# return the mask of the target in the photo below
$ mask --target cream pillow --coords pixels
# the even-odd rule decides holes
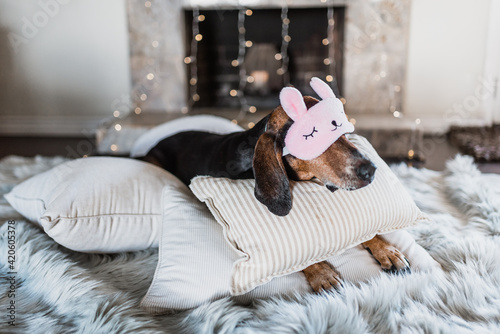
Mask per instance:
[[[231,294],[241,295],[274,278],[302,270],[310,265],[324,260],[372,238],[376,235],[393,231],[413,225],[426,218],[416,205],[397,178],[368,142],[363,138],[354,135],[349,137],[360,150],[378,166],[374,181],[367,187],[353,191],[338,190],[333,194],[323,186],[312,182],[291,182],[293,201],[292,209],[287,216],[281,217],[274,215],[254,197],[254,180],[234,180],[202,176],[193,179],[190,188],[201,201],[205,202],[216,219],[223,227],[227,241],[240,253],[240,257],[234,264],[231,282]]]
[[[189,190],[182,182],[166,171],[149,163],[126,158],[102,157],[93,157],[69,161],[25,181],[15,187],[5,198],[21,214],[42,227],[47,234],[60,244],[70,249],[83,252],[109,253],[140,250],[158,245],[161,225],[161,190],[166,185],[170,185],[177,189]]]
[[[166,186],[163,191],[163,222],[159,250],[159,259],[152,283],[147,293],[142,300],[141,306],[151,313],[158,314],[197,307],[205,303],[211,302],[231,295],[231,276],[233,265],[239,258],[239,254],[224,238],[222,226],[218,223],[205,205],[196,199],[193,193]],[[340,274],[344,282],[361,283],[384,274],[380,266],[367,250],[359,245],[347,250],[341,254],[327,259]],[[278,277],[240,296],[234,297],[238,302],[247,303],[256,298],[268,298],[274,296],[288,296],[313,292],[301,271],[287,275]],[[384,235],[384,238],[406,255],[412,267],[412,272],[432,269],[439,266],[423,248],[419,246],[407,231],[401,230]]]

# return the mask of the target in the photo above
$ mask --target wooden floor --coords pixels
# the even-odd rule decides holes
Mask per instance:
[[[95,144],[92,139],[71,137],[66,138],[58,137],[5,137],[0,137],[0,158],[10,155],[31,156],[39,155],[50,156],[54,156],[58,155],[70,158],[78,158],[86,155],[88,156],[95,155]],[[423,167],[435,170],[444,170],[446,161],[459,153],[456,147],[452,145],[444,138],[439,138],[425,137],[424,153],[425,161]],[[479,163],[478,164],[480,170],[487,173],[495,173],[500,174],[500,163]]]

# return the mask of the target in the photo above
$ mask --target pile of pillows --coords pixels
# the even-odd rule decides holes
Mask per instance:
[[[111,253],[133,251],[159,246],[159,260],[153,282],[142,302],[144,308],[155,314],[192,308],[230,295],[243,302],[257,298],[310,292],[311,288],[300,271],[312,263],[326,260],[337,269],[345,281],[362,282],[381,274],[380,266],[360,244],[383,232],[384,238],[404,253],[414,269],[425,270],[440,266],[402,229],[425,219],[399,181],[364,138],[352,134],[349,139],[378,166],[374,183],[364,188],[350,192],[338,191],[334,194],[312,182],[294,183],[293,211],[286,217],[276,217],[253,197],[253,180],[235,180],[207,177],[195,178],[188,189],[180,180],[161,168],[135,159],[107,157],[93,157],[69,161],[19,184],[5,197],[14,208],[41,228],[58,243],[74,251],[97,253]],[[132,151],[137,156],[145,153],[167,134],[168,129],[206,127],[209,120],[212,132],[226,133],[238,130],[230,121],[212,116],[193,116],[177,120],[176,126],[164,125],[147,133]]]

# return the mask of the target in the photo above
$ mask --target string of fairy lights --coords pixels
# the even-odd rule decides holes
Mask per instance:
[[[238,87],[229,90],[228,94],[239,99],[240,108],[240,112],[233,122],[236,123],[245,118],[246,112],[254,113],[258,110],[255,106],[249,105],[244,93],[247,83],[253,83],[256,79],[252,75],[248,75],[245,68],[245,60],[246,50],[254,45],[252,41],[246,39],[246,35],[245,20],[247,16],[253,16],[253,10],[246,8],[242,8],[238,10],[238,58],[231,61],[231,66],[238,68],[239,78]],[[197,60],[196,53],[198,49],[198,44],[203,38],[199,31],[199,22],[204,21],[205,17],[199,14],[199,8],[193,9],[191,50],[189,56],[185,58],[185,64],[189,66],[190,80],[189,110],[193,108],[194,104],[200,100],[200,96],[197,92]],[[279,52],[274,55],[275,61],[280,61],[280,66],[277,70],[277,74],[282,78],[283,86],[290,85],[289,59],[288,49],[292,38],[289,33],[290,19],[288,15],[289,9],[285,0],[281,10],[281,46]],[[339,93],[338,85],[335,73],[334,46],[334,30],[335,26],[334,13],[334,8],[331,0],[327,10],[327,17],[328,21],[327,36],[322,42],[328,49],[328,56],[324,59],[324,63],[327,67],[327,74],[324,79],[331,83],[332,87],[337,94]],[[252,127],[254,123],[249,123],[248,126]],[[324,4],[327,0],[319,0]],[[342,102],[346,102],[344,98],[341,98]]]
[[[132,103],[131,110],[136,115],[140,115],[143,111],[143,105],[150,97],[150,92],[158,88],[160,84],[158,80],[160,75],[159,66],[159,60],[162,55],[160,41],[164,32],[162,28],[163,13],[169,10],[169,3],[156,0],[148,0],[143,3],[145,12],[141,14],[146,15],[150,24],[142,35],[150,36],[152,40],[141,40],[141,48],[150,49],[149,56],[143,60],[142,67],[138,76],[134,78],[132,90],[130,96],[122,96],[122,103],[129,105]],[[124,118],[126,113],[119,110],[113,110],[113,117],[118,120]],[[122,124],[116,121],[113,125],[114,131],[118,132],[122,131]],[[120,148],[117,143],[112,143],[109,148],[113,152],[117,152]]]
[[[246,50],[254,45],[252,41],[246,39],[246,30],[245,23],[246,17],[253,16],[253,10],[248,8],[239,8],[238,13],[238,54],[236,59],[231,60],[231,66],[238,68],[238,74],[239,78],[237,88],[230,89],[227,93],[232,97],[238,98],[240,109],[238,116],[233,119],[233,124],[245,119],[246,113],[255,113],[258,108],[249,104],[244,92],[247,85],[252,83],[257,79],[246,72],[245,62]],[[184,64],[188,66],[189,84],[189,95],[187,107],[182,109],[182,113],[188,113],[201,98],[198,92],[198,44],[204,39],[200,31],[200,25],[206,18],[200,12],[199,8],[192,8],[192,32],[189,55],[184,58]],[[329,83],[336,94],[345,105],[347,101],[340,96],[336,72],[335,49],[335,19],[334,0],[318,0],[326,4],[327,12],[327,19],[326,36],[321,42],[327,49],[327,57],[322,61],[326,67],[324,80]],[[290,85],[289,58],[289,45],[292,39],[289,33],[289,29],[291,22],[289,16],[289,9],[287,1],[283,1],[281,9],[281,45],[279,51],[274,56],[275,60],[281,63],[276,72],[281,78],[284,87]],[[134,113],[138,115],[142,112],[141,103],[148,98],[148,89],[152,85],[155,78],[154,59],[150,59],[148,63],[149,67],[144,79],[139,82],[134,89],[133,99],[135,103]],[[390,111],[395,118],[404,118],[401,109],[401,85],[389,85]],[[380,69],[373,79],[379,81],[387,78],[387,53],[382,52],[380,56]],[[155,0],[147,0],[144,5],[148,15],[154,15],[154,6],[159,5]],[[414,132],[412,136],[408,157],[411,161],[415,154],[414,145],[416,140]],[[149,42],[154,49],[159,47],[158,37]],[[421,123],[421,119],[416,118],[411,129],[416,130]],[[114,126],[115,131],[120,131],[122,127],[118,122]],[[114,111],[113,116],[117,118],[121,118],[119,111]],[[116,151],[118,146],[112,143],[111,150]],[[152,18],[153,23],[157,28],[160,24]],[[357,120],[351,117],[350,121],[355,124]],[[254,124],[249,122],[247,126],[251,128]]]
[[[280,53],[275,55],[275,60],[281,60],[281,67],[277,70],[277,74],[283,76],[283,82],[284,86],[288,86],[290,83],[290,76],[288,70],[289,60],[288,51],[288,47],[291,40],[291,37],[288,32],[290,23],[290,19],[288,17],[288,5],[284,4],[281,11],[282,29],[281,38],[282,36],[281,48]]]
[[[182,113],[187,113],[193,106],[195,102],[199,101],[200,97],[197,91],[198,78],[197,61],[198,44],[203,38],[199,31],[199,22],[204,21],[206,16],[199,14],[199,9],[194,7],[193,11],[192,28],[192,38],[190,48],[190,55],[184,59],[184,63],[190,66],[190,75],[189,84],[190,98],[188,101],[188,109],[184,109]]]
[[[239,79],[238,88],[236,92],[236,96],[238,97],[240,105],[240,115],[235,119],[241,119],[246,113],[250,107],[245,96],[244,92],[248,78],[247,77],[246,70],[244,62],[247,48],[253,45],[252,41],[246,40],[245,36],[246,36],[245,20],[246,16],[251,16],[253,12],[248,9],[240,9],[238,13],[238,57],[236,60],[237,65],[239,74]],[[229,92],[231,96],[235,96],[235,92],[233,90]]]
[[[334,16],[334,11],[333,7],[328,7],[327,10],[328,27],[327,30],[327,39],[323,40],[323,44],[328,46],[328,58],[324,58],[324,64],[329,67],[329,73],[335,73],[336,62],[334,57],[335,51],[334,46],[335,48],[334,37],[334,27],[335,23]],[[338,82],[336,76],[329,74],[326,76],[326,80],[333,83],[334,93],[339,96]],[[341,102],[345,102],[345,100]]]

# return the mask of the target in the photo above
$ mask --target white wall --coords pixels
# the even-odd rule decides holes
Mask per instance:
[[[500,73],[486,73],[489,77],[485,77],[486,60],[489,56],[488,33],[492,33],[489,24],[494,15],[490,14],[492,0],[412,0],[405,105],[405,112],[408,118],[422,118],[424,129],[443,128],[450,124],[460,124],[471,125],[491,122],[492,116],[488,104],[493,98],[493,87],[494,81],[490,75],[496,76]],[[496,40],[500,41],[500,32],[496,31]]]
[[[112,115],[114,109],[124,109],[130,89],[129,52],[125,0],[26,0],[20,1],[0,0],[0,23],[1,29],[0,46],[3,50],[0,54],[0,87],[4,88],[4,92],[1,96],[3,106],[0,110],[0,133],[27,134],[50,134],[81,135],[86,130],[94,130],[99,121]]]

